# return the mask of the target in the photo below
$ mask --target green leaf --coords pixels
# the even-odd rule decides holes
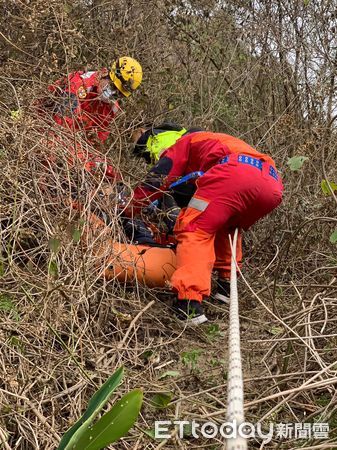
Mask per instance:
[[[90,399],[87,409],[80,419],[65,433],[61,441],[57,450],[61,450],[66,449],[67,445],[70,441],[77,430],[86,422],[91,423],[109,399],[111,395],[116,388],[120,383],[123,377],[124,372],[124,368],[122,366],[109,377],[105,382]]]
[[[295,156],[289,159],[288,158],[287,164],[292,171],[297,171],[301,169],[305,161],[309,159],[308,157],[302,156]]]
[[[331,191],[337,191],[337,184],[333,182],[330,182],[324,179],[321,182],[321,188],[323,193],[328,196],[331,195]],[[330,190],[329,188],[330,186]]]
[[[10,113],[12,119],[17,120],[19,120],[21,117],[21,110],[12,110]]]
[[[165,372],[157,378],[159,379],[157,380],[160,380],[167,377],[177,377],[181,374],[180,373],[179,371],[170,370]]]
[[[274,335],[278,335],[278,334],[282,333],[283,329],[282,327],[274,326],[272,328],[271,326],[270,333]]]
[[[172,399],[173,397],[173,393],[169,392],[161,392],[156,394],[151,398],[150,402],[151,406],[157,409],[162,409],[166,408]]]
[[[24,353],[25,346],[24,345],[23,341],[17,336],[14,335],[10,337],[8,343],[9,341],[9,345],[16,348],[20,353]]]
[[[81,230],[77,229],[74,229],[72,235],[72,237],[75,243],[78,243],[80,241],[81,235]]]
[[[329,239],[332,244],[336,244],[337,242],[337,230],[336,230],[331,234]]]
[[[152,429],[148,429],[148,430],[141,429],[142,432],[149,437],[153,439],[156,439],[155,434],[155,430],[153,427]]]
[[[58,252],[60,245],[60,240],[56,238],[50,238],[48,242],[48,246],[51,251],[55,254]]]
[[[4,262],[0,254],[0,278],[3,277],[3,276],[5,272]]]
[[[214,339],[221,336],[222,334],[220,330],[219,324],[212,324],[208,326],[206,333],[210,339]]]
[[[80,241],[81,237],[85,222],[83,219],[80,219],[76,225],[74,223],[71,227],[71,235],[74,242],[77,243]]]
[[[154,354],[153,350],[146,350],[139,356],[147,362],[150,360],[150,359]]]
[[[14,319],[14,320],[19,321],[20,318],[15,304],[13,302],[10,296],[6,294],[1,294],[0,297],[0,311],[7,313],[10,313]]]
[[[135,389],[122,397],[112,408],[112,409],[102,416],[100,420],[93,426],[86,429],[74,446],[68,448],[70,449],[77,450],[100,450],[124,436],[134,424],[136,421],[142,404],[143,394],[140,389]]]
[[[182,352],[181,356],[182,360],[182,363],[186,366],[190,366],[192,370],[195,370],[198,362],[199,356],[201,355],[202,351],[201,349],[193,349],[191,350],[186,352]]]
[[[58,266],[56,261],[55,260],[51,260],[48,267],[48,272],[52,277],[57,278],[58,276]]]

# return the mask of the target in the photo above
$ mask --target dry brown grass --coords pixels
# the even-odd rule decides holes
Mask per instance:
[[[73,231],[81,228],[90,211],[104,210],[111,219],[111,236],[124,239],[116,218],[115,190],[108,202],[98,194],[104,186],[102,175],[90,176],[78,165],[69,165],[66,146],[49,142],[52,130],[27,109],[34,99],[45,95],[47,83],[76,68],[98,68],[122,53],[134,55],[143,63],[145,78],[140,92],[124,105],[125,112],[112,126],[112,140],[104,150],[123,173],[125,183],[132,186],[145,174],[145,165],[131,158],[128,141],[131,131],[142,123],[167,119],[237,135],[273,155],[285,181],[285,199],[277,211],[253,228],[245,237],[245,267],[239,284],[245,388],[246,418],[253,422],[330,422],[330,440],[275,440],[263,448],[336,448],[336,346],[337,294],[335,246],[328,239],[336,224],[336,198],[324,196],[319,185],[324,178],[336,182],[335,71],[333,2],[260,2],[260,8],[253,8],[253,2],[229,1],[214,13],[215,1],[191,1],[199,14],[190,13],[185,2],[131,0],[71,2],[33,0],[29,2],[1,0],[3,23],[1,48],[0,203],[1,262],[0,297],[0,448],[23,450],[55,448],[61,435],[80,416],[94,390],[122,363],[126,368],[125,382],[116,395],[140,386],[145,392],[145,402],[137,425],[128,436],[113,447],[118,449],[193,448],[222,448],[220,442],[173,438],[162,444],[146,436],[142,430],[153,429],[154,419],[188,418],[225,420],[228,312],[226,307],[206,302],[210,324],[194,331],[181,328],[170,316],[170,296],[138,286],[130,287],[100,279],[95,252],[96,242],[77,243]],[[166,410],[156,411],[148,404],[153,392],[172,391],[174,399]],[[296,154],[309,157],[301,172],[290,172],[286,160]],[[79,198],[86,209],[80,213],[70,207],[73,198]],[[166,370],[178,370],[179,377],[159,378]],[[73,138],[54,128],[59,139],[73,143]],[[9,117],[14,110],[25,111],[19,120]],[[195,367],[187,361],[200,350]],[[55,256],[52,251],[54,240],[61,242]],[[251,442],[251,448],[262,448],[261,442]],[[295,55],[294,66],[287,62]]]
[[[134,387],[141,387],[145,394],[145,403],[136,428],[113,448],[157,448],[158,444],[141,431],[153,428],[155,419],[191,418],[203,420],[211,417],[220,422],[225,420],[226,400],[227,342],[228,314],[227,307],[205,302],[211,324],[192,331],[180,327],[170,314],[168,297],[155,290],[124,286],[115,281],[107,282],[100,278],[95,255],[95,241],[77,242],[73,231],[81,228],[80,215],[85,222],[89,211],[103,210],[113,219],[110,224],[112,236],[124,239],[116,219],[117,211],[113,194],[108,201],[98,193],[106,185],[101,174],[89,175],[79,166],[69,164],[64,132],[54,129],[63,143],[46,144],[46,133],[52,132],[40,118],[5,119],[2,129],[3,152],[1,157],[3,172],[1,187],[1,237],[3,273],[1,279],[1,431],[4,449],[53,449],[62,434],[81,414],[94,390],[122,363],[127,369],[126,379],[117,396]],[[337,368],[335,364],[337,303],[334,261],[327,267],[330,256],[326,244],[315,241],[313,236],[324,236],[332,219],[321,219],[307,223],[297,234],[292,233],[279,244],[270,234],[268,241],[260,238],[267,227],[278,227],[277,213],[258,226],[245,243],[251,250],[240,286],[242,339],[247,420],[273,422],[329,421],[332,430],[335,426]],[[125,183],[135,184],[127,172],[132,173],[136,163],[124,157],[128,153],[127,129],[110,143],[109,155],[124,172]],[[169,391],[174,394],[171,406],[162,411],[155,411],[149,404],[150,395],[159,391]],[[165,448],[218,447],[222,442],[173,439],[165,443]],[[81,213],[70,206],[73,198],[79,198],[85,208]],[[177,378],[159,378],[167,370],[180,371]],[[289,440],[281,448],[295,448],[299,441]],[[304,444],[313,449],[322,442],[314,439]],[[190,360],[195,350],[199,352],[194,366]],[[279,448],[275,441],[270,448]],[[47,155],[54,160],[48,163]]]

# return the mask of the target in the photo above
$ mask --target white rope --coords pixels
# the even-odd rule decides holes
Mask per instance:
[[[243,382],[240,343],[239,307],[238,302],[237,280],[236,259],[236,252],[238,229],[235,229],[234,238],[231,244],[232,251],[231,268],[230,293],[230,306],[229,329],[229,353],[227,406],[227,421],[232,423],[235,421],[237,427],[244,422],[243,393]],[[238,436],[234,438],[227,439],[227,450],[247,450],[247,440],[242,437]],[[229,235],[230,242],[232,240]]]

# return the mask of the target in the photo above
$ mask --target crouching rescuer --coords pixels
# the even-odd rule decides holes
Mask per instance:
[[[211,294],[211,276],[213,270],[218,272],[218,290],[214,297],[221,301],[228,301],[231,258],[231,251],[228,235],[233,236],[235,229],[248,230],[253,224],[276,208],[282,201],[283,186],[272,159],[268,156],[259,152],[243,141],[230,135],[208,132],[197,132],[183,137],[161,154],[160,159],[149,172],[144,182],[135,188],[133,206],[136,213],[153,201],[161,197],[175,180],[192,172],[200,171],[205,173],[196,181],[196,191],[186,207],[180,212],[174,230],[177,243],[177,267],[171,279],[171,285],[177,296],[174,305],[175,312],[179,319],[197,324],[207,321],[201,302]],[[242,242],[240,233],[237,246],[237,264],[241,266],[242,252]]]

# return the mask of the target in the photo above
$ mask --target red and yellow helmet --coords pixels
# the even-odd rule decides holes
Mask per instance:
[[[130,96],[134,90],[138,88],[141,83],[142,79],[142,68],[138,61],[130,57],[124,56],[119,58],[112,64],[111,69],[109,74],[112,81],[118,90],[126,97]]]

